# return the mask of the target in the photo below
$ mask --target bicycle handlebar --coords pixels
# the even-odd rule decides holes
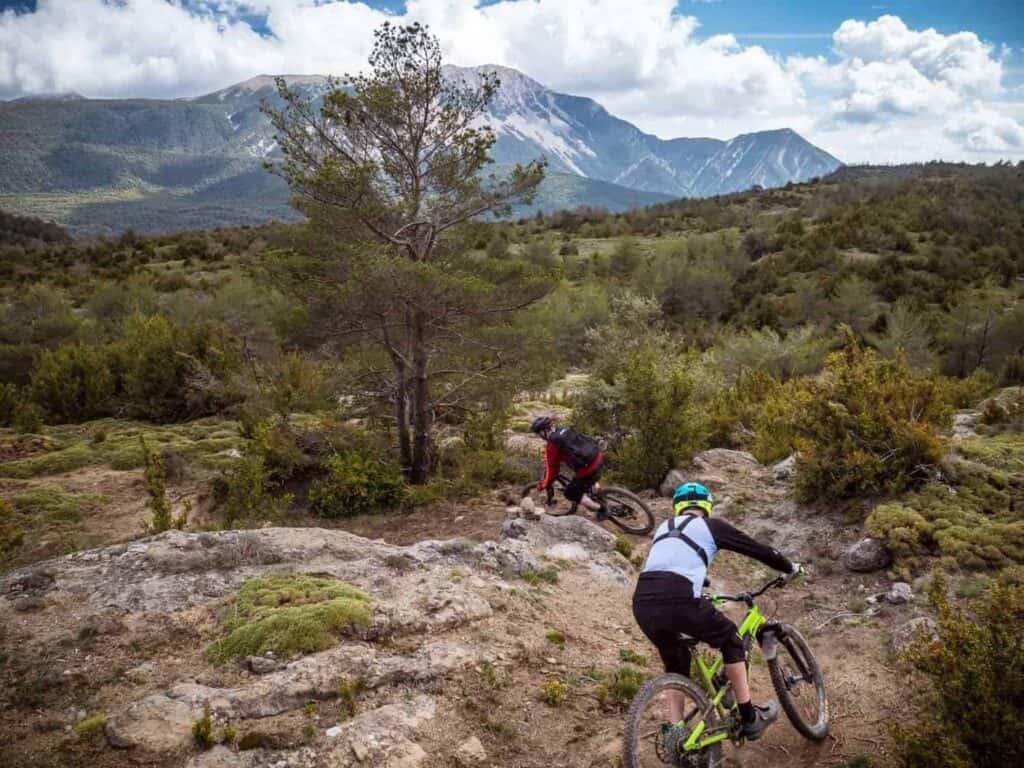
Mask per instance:
[[[752,592],[742,592],[735,595],[716,594],[710,597],[714,601],[742,602],[751,605],[754,598],[758,597],[767,591],[772,588],[782,588],[797,575],[802,571],[797,571],[796,573],[774,577],[757,590]]]

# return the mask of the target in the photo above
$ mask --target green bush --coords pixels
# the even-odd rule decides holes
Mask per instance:
[[[106,723],[106,716],[102,713],[98,713],[82,720],[75,725],[74,730],[81,737],[88,737],[100,732],[104,727]]]
[[[261,457],[246,453],[239,459],[222,475],[213,481],[214,499],[220,504],[224,528],[232,528],[241,521],[271,519],[279,514],[291,501],[291,495],[274,496],[276,485],[272,480]]]
[[[393,462],[380,459],[355,449],[347,449],[329,455],[321,464],[327,476],[315,481],[309,490],[309,501],[312,509],[322,516],[330,518],[355,516],[398,506],[402,500],[403,490],[403,476],[400,467]]]
[[[598,690],[598,699],[603,706],[621,709],[627,707],[648,678],[647,674],[638,668],[628,665],[622,665],[606,675]]]
[[[114,408],[114,398],[118,391],[118,381],[115,358],[110,347],[106,346],[77,343],[42,352],[36,364],[31,383],[31,397],[46,413],[49,420],[56,423],[84,421],[111,414]]]
[[[806,383],[807,398],[794,416],[798,450],[797,492],[802,500],[834,500],[902,491],[920,484],[927,478],[926,468],[937,464],[942,455],[944,445],[938,431],[949,423],[950,410],[935,379],[914,375],[903,359],[885,360],[855,344],[850,344],[846,349],[831,356],[822,378]]]
[[[938,614],[938,641],[920,637],[907,654],[910,663],[928,679],[929,687],[918,696],[920,714],[914,723],[892,727],[897,758],[903,768],[928,768],[939,765],[949,768],[995,768],[1024,764],[1024,720],[1018,716],[1024,706],[1024,646],[1019,639],[1020,628],[1024,623],[1024,586],[1003,584],[994,586],[973,604],[971,615],[950,603],[946,590],[946,579],[939,573],[930,590],[931,601]]]
[[[545,681],[542,685],[541,690],[540,697],[543,702],[553,707],[558,707],[565,701],[569,693],[569,687],[563,682],[557,679]]]
[[[594,378],[584,387],[574,412],[577,421],[583,431],[604,435],[609,439],[610,464],[616,480],[634,488],[656,487],[668,471],[701,447],[696,421],[690,409],[692,386],[682,361],[662,359],[654,350],[642,349],[629,356],[612,383]]]
[[[237,657],[264,654],[270,650],[281,657],[324,650],[334,645],[340,637],[368,625],[372,616],[372,601],[369,595],[343,582],[310,576],[281,574],[249,579],[242,585],[236,598],[225,610],[223,620],[225,636],[208,647],[207,656],[216,664]]]
[[[213,726],[211,717],[208,709],[205,709],[202,717],[194,721],[192,727],[192,733],[193,739],[197,747],[202,750],[207,750],[213,747],[215,742],[213,734]]]

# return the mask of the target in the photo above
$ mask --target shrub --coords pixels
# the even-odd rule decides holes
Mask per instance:
[[[213,727],[212,720],[208,709],[205,709],[202,717],[194,721],[192,727],[192,734],[195,744],[202,750],[207,750],[214,746]]]
[[[629,649],[620,649],[620,660],[628,664],[632,664],[641,667],[648,665],[648,658]]]
[[[144,437],[139,438],[143,455],[144,465],[144,480],[147,493],[149,497],[148,504],[151,514],[150,521],[145,525],[148,533],[159,533],[169,530],[173,524],[171,509],[166,494],[165,479],[165,469],[162,455],[151,450]]]
[[[550,706],[555,707],[559,706],[568,698],[569,688],[565,683],[559,680],[548,680],[542,684],[540,697],[542,701]]]
[[[1024,764],[1024,721],[1018,715],[1024,705],[1024,647],[1019,640],[1019,629],[1024,621],[1024,586],[997,584],[973,604],[973,616],[949,603],[945,578],[939,573],[931,586],[930,599],[938,614],[938,642],[922,637],[908,650],[907,659],[931,684],[920,696],[920,714],[916,723],[892,728],[899,763],[906,768],[929,768],[938,764],[950,768],[991,768]]]
[[[554,567],[546,567],[540,569],[526,568],[522,574],[522,578],[532,587],[539,587],[543,584],[553,585],[557,583],[559,579],[558,572]]]
[[[343,678],[339,683],[337,690],[339,702],[339,713],[342,719],[349,719],[355,716],[357,712],[357,701],[365,686],[362,680],[356,679]]]
[[[307,458],[297,443],[295,433],[286,426],[276,421],[267,421],[258,422],[253,428],[252,440],[247,449],[252,454],[261,458],[269,476],[273,481],[278,482],[290,479],[307,463]]]
[[[314,482],[309,493],[310,505],[319,515],[330,518],[353,516],[396,506],[401,502],[403,490],[403,479],[401,468],[395,463],[382,460],[355,449],[346,449],[327,456],[322,465],[327,477]]]
[[[822,379],[806,384],[808,396],[795,416],[798,454],[797,492],[803,500],[836,499],[903,491],[924,481],[927,476],[926,468],[935,465],[942,455],[943,443],[937,433],[949,420],[950,412],[934,379],[916,376],[902,359],[884,360],[855,344],[850,344],[845,350],[830,357]]]
[[[628,560],[631,558],[633,551],[633,544],[627,537],[621,534],[617,534],[615,542],[615,547],[616,551]]]
[[[605,675],[603,681],[598,690],[598,698],[602,705],[607,707],[624,708],[630,703],[648,678],[647,674],[633,666],[624,665]]]
[[[83,421],[111,414],[113,410],[113,400],[118,388],[115,360],[110,347],[77,343],[42,352],[36,364],[30,387],[32,400],[45,411],[50,420],[58,423]]]
[[[104,727],[106,723],[106,716],[102,713],[98,713],[82,720],[75,725],[74,730],[81,737],[88,737],[101,731]]]
[[[322,651],[334,645],[339,637],[369,624],[372,614],[372,602],[370,596],[344,582],[302,575],[272,575],[247,580],[230,606],[225,611],[223,621],[225,636],[207,647],[207,655],[213,663],[220,663],[239,656],[262,655],[269,651],[281,656]]]
[[[287,494],[279,497],[272,494],[275,486],[268,473],[262,457],[246,454],[235,462],[225,474],[214,480],[214,496],[222,505],[223,526],[230,529],[240,521],[272,518],[280,513],[285,506],[291,502],[291,497]]]
[[[549,630],[545,636],[548,641],[560,648],[564,648],[565,644],[565,637],[563,633],[557,630]]]
[[[608,436],[610,443],[610,464],[614,469],[616,479],[632,487],[643,488],[656,487],[668,471],[701,446],[695,419],[690,410],[691,383],[680,360],[665,361],[653,350],[640,350],[630,356],[612,383],[593,378],[584,388],[574,413],[583,430]]]

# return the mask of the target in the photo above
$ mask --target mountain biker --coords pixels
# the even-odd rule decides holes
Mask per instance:
[[[709,644],[721,651],[741,717],[741,735],[755,741],[778,716],[778,708],[774,700],[763,706],[754,706],[749,689],[744,648],[735,623],[717,610],[709,599],[701,597],[708,569],[719,549],[727,549],[751,557],[785,574],[797,574],[801,568],[772,547],[757,542],[722,519],[710,518],[713,502],[712,493],[700,483],[685,483],[677,487],[673,497],[674,516],[659,526],[633,596],[633,614],[642,631],[657,648],[667,672],[689,676],[691,656],[688,646],[679,640],[679,635],[684,634]],[[673,724],[683,720],[683,694],[672,693],[668,703]]]
[[[599,480],[603,470],[604,456],[596,440],[565,426],[556,426],[551,417],[542,415],[533,420],[530,429],[547,442],[545,455],[546,465],[545,476],[536,486],[541,492],[552,486],[563,463],[573,468],[574,476],[564,489],[564,495],[574,506],[580,502],[588,509],[596,512],[598,520],[603,518],[604,507],[588,495]]]

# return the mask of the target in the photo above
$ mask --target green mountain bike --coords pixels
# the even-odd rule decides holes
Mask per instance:
[[[739,713],[720,656],[710,666],[699,654],[693,653],[699,683],[679,674],[665,674],[646,683],[636,695],[628,712],[623,744],[625,768],[647,768],[655,766],[683,766],[687,768],[719,768],[722,762],[722,743],[728,739],[738,746],[742,743]],[[746,649],[748,661],[751,643],[756,640],[759,644],[782,708],[797,731],[809,740],[820,741],[828,735],[829,711],[821,668],[802,635],[791,625],[769,620],[755,603],[755,599],[771,588],[785,586],[790,578],[783,576],[771,580],[755,592],[735,595],[715,595],[711,599],[717,606],[727,602],[742,602],[749,608],[738,630]],[[670,723],[668,697],[673,695],[683,700],[683,719],[674,725]],[[699,641],[682,635],[680,640],[694,649]]]

